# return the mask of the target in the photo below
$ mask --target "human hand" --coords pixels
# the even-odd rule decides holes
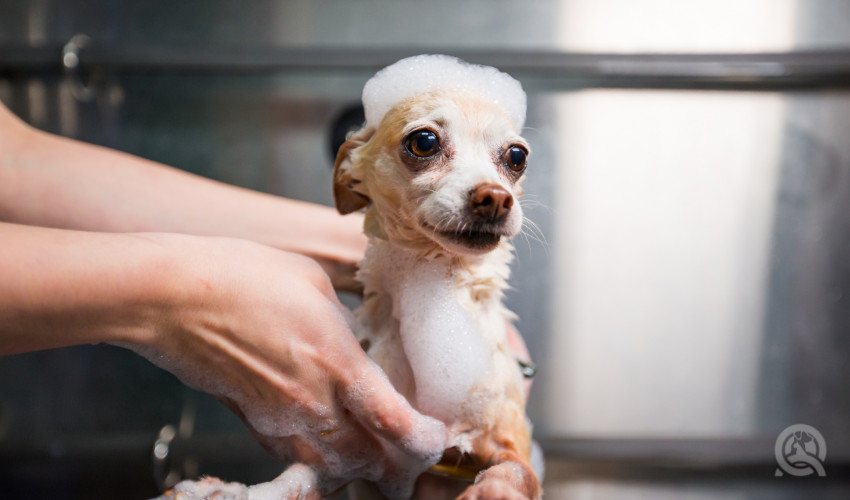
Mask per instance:
[[[509,319],[506,323],[506,334],[508,346],[517,360],[527,363],[532,364],[531,357],[523,337]],[[523,386],[525,401],[527,403],[533,382],[534,378],[523,378]]]
[[[363,215],[358,213],[342,216],[333,208],[289,200],[287,223],[296,229],[287,232],[279,231],[273,233],[278,237],[270,237],[268,242],[250,237],[242,238],[260,242],[273,247],[305,255],[319,263],[337,291],[362,294],[362,284],[355,279],[358,264],[363,257],[367,246],[367,240],[363,232]]]
[[[376,482],[389,497],[408,494],[417,475],[439,460],[445,446],[444,424],[416,412],[392,387],[378,367],[368,359],[350,331],[350,312],[338,302],[328,277],[313,260],[241,240],[161,235],[152,236],[179,256],[170,283],[170,293],[158,329],[140,345],[130,347],[179,376],[184,383],[215,395],[243,419],[260,442],[275,455],[312,465],[319,473],[324,494],[358,476]]]

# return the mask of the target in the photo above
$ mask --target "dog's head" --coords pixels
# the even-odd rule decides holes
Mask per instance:
[[[377,125],[369,124],[350,138],[339,150],[334,175],[334,195],[337,208],[343,215],[371,205],[367,218],[367,231],[397,243],[422,248],[437,245],[452,254],[482,254],[494,249],[503,238],[511,238],[520,232],[523,219],[522,210],[517,200],[530,151],[527,142],[519,135],[515,118],[491,97],[469,89],[450,88],[432,90],[405,98],[390,107]]]

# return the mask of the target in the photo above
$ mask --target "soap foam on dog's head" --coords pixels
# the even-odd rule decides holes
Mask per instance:
[[[420,55],[401,60],[381,70],[368,81],[364,87],[362,97],[367,126],[377,127],[387,112],[396,104],[410,97],[437,90],[456,90],[477,92],[491,99],[505,110],[518,130],[524,126],[526,111],[526,95],[518,81],[493,67],[470,64],[454,57],[442,55]]]

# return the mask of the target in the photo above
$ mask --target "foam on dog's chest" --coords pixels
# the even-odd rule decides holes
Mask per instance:
[[[416,404],[423,412],[441,419],[449,419],[468,402],[470,390],[481,380],[490,367],[492,349],[478,330],[478,326],[471,313],[462,306],[453,292],[448,262],[419,260],[413,253],[403,249],[371,249],[369,250],[383,253],[377,261],[387,263],[383,273],[385,289],[393,298],[393,315],[399,320],[400,334],[405,353],[413,373],[416,386]]]

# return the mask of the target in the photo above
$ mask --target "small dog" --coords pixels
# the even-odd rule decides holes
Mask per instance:
[[[513,315],[501,305],[513,249],[507,240],[520,233],[524,218],[518,199],[530,149],[518,132],[524,120],[525,96],[522,90],[493,91],[486,81],[495,77],[519,83],[492,68],[473,66],[445,56],[420,56],[399,62],[384,71],[422,70],[425,83],[404,81],[385,84],[389,93],[400,85],[425,85],[422,91],[390,103],[369,103],[369,95],[380,93],[383,89],[363,89],[368,124],[348,139],[338,152],[334,174],[334,199],[342,215],[366,208],[365,232],[371,243],[357,275],[364,287],[364,301],[357,313],[359,324],[358,339],[370,357],[384,369],[393,385],[419,410],[446,423],[450,446],[440,463],[419,479],[414,499],[452,498],[467,486],[459,498],[539,498],[540,482],[530,466],[531,436],[525,412],[522,374],[506,340],[506,323]],[[451,83],[454,71],[485,83]],[[370,106],[387,108],[380,118],[370,117]],[[476,479],[470,487],[452,479],[466,475]],[[429,73],[444,81],[428,84]]]

